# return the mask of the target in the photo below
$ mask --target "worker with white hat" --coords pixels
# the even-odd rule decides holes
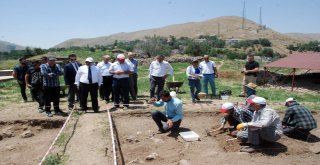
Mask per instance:
[[[237,125],[241,123],[251,122],[253,114],[250,110],[243,108],[245,107],[241,107],[235,106],[233,103],[227,102],[223,104],[219,110],[223,115],[223,118],[221,118],[221,125],[219,128],[212,130],[215,131],[224,131],[224,128],[227,122],[228,122],[230,126],[234,126],[234,128],[232,130],[231,135],[236,135],[237,133],[238,132],[234,130]]]
[[[125,56],[122,54],[118,54],[117,57],[117,61],[111,64],[109,71],[112,75],[113,73],[113,81],[112,85],[114,97],[114,105],[113,109],[115,109],[119,108],[120,104],[120,93],[123,100],[124,109],[128,109],[129,107],[129,75],[133,73],[134,70],[133,70],[132,66],[125,62]]]
[[[290,137],[305,140],[308,136],[309,135],[311,130],[315,128],[317,128],[317,123],[309,109],[305,107],[300,105],[295,98],[289,97],[291,98],[286,99],[285,104],[288,108],[282,121],[283,129],[284,134]]]
[[[274,142],[280,139],[283,132],[281,123],[279,115],[273,110],[268,108],[266,108],[266,103],[267,105],[266,99],[257,96],[257,97],[252,98],[254,99],[248,101],[250,104],[250,109],[254,110],[253,118],[251,122],[243,123],[241,123],[237,125],[237,129],[243,131],[238,132],[237,137],[244,142],[249,142],[251,146],[245,146],[241,147],[240,152],[248,152],[250,153],[256,151],[261,143],[260,140],[262,140],[270,142]],[[241,130],[244,129],[242,128],[247,128],[246,130]]]

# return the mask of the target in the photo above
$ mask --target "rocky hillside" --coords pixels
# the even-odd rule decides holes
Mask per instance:
[[[201,22],[191,22],[189,23],[172,25],[160,28],[151,29],[127,33],[120,33],[108,36],[101,37],[88,39],[71,39],[61,43],[55,46],[57,48],[63,47],[78,46],[84,46],[88,45],[92,46],[97,45],[104,45],[114,43],[115,40],[122,41],[128,41],[138,39],[142,39],[146,36],[150,36],[157,35],[167,37],[171,35],[178,37],[188,37],[192,38],[197,37],[200,35],[215,35],[219,36],[224,39],[230,38],[245,39],[250,39],[267,38],[274,44],[272,48],[281,53],[286,53],[285,45],[292,44],[290,43],[300,42],[300,40],[296,39],[272,30],[273,29],[267,28],[264,30],[258,30],[260,25],[250,20],[246,20],[246,28],[242,30],[242,17],[232,16],[223,16],[225,17],[220,17]]]
[[[20,50],[24,49],[24,47],[19,45],[4,41],[0,41],[0,52],[9,52],[13,50]]]

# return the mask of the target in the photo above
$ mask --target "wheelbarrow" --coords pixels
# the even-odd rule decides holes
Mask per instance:
[[[182,87],[183,83],[184,82],[178,81],[174,81],[170,82],[166,82],[166,85],[169,91],[175,91],[176,93],[180,92],[180,87]]]

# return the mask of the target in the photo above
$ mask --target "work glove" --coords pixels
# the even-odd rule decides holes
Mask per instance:
[[[248,126],[248,124],[246,123],[241,123],[237,125],[236,129],[239,130]]]

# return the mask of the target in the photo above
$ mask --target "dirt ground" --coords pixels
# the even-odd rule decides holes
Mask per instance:
[[[112,112],[112,116],[118,143],[117,148],[118,164],[177,164],[185,162],[192,164],[267,164],[275,163],[278,164],[319,164],[320,158],[318,154],[314,153],[319,148],[320,142],[316,138],[315,142],[308,142],[292,139],[284,136],[276,144],[264,146],[263,151],[250,154],[239,152],[240,145],[235,141],[225,141],[232,138],[227,132],[207,134],[206,130],[210,130],[219,125],[220,115],[211,111],[213,106],[221,105],[222,101],[214,100],[216,105],[213,105],[205,101],[200,104],[184,104],[185,116],[181,125],[181,131],[186,131],[191,130],[200,135],[200,141],[186,142],[178,134],[158,134],[156,125],[152,120],[150,114],[151,110],[163,110],[146,104],[145,99],[140,98],[140,100],[134,103],[129,110],[125,111],[122,109]],[[56,136],[66,117],[55,116],[50,118],[38,113],[34,102],[29,102],[9,105],[0,109],[0,155],[1,159],[0,164],[37,164],[43,156]],[[112,105],[99,102],[100,106],[100,113],[96,113],[88,112],[80,116],[77,121],[73,117],[68,124],[65,132],[73,133],[66,146],[63,158],[65,164],[113,164],[113,156],[109,125],[107,114],[107,110]],[[51,154],[61,153],[64,146],[55,145]],[[30,130],[34,135],[27,138],[21,138],[21,133]],[[313,135],[320,137],[320,130],[319,128],[312,131]],[[66,102],[62,99],[61,106],[62,110],[66,111]],[[154,153],[155,160],[146,160],[146,157]],[[314,114],[317,121],[320,121],[320,113]]]

